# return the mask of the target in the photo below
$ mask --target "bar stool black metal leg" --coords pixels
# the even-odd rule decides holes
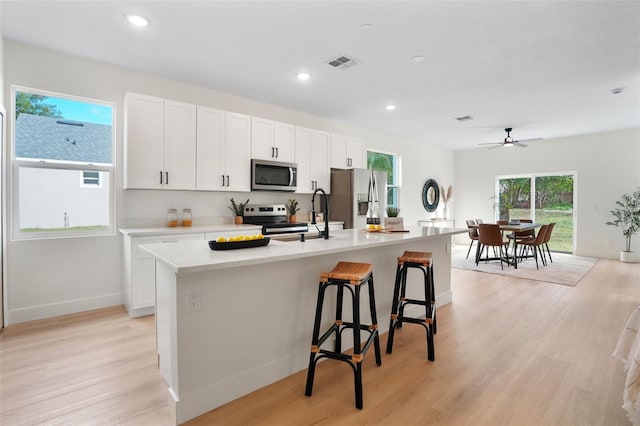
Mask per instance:
[[[319,338],[323,301],[326,287],[322,281],[319,285],[318,295],[312,340],[312,346],[310,356],[307,379],[305,393],[306,396],[311,396],[313,388],[314,377],[315,373],[317,349]]]
[[[335,343],[334,350],[338,353],[342,352],[341,345],[341,335],[342,313],[343,308],[344,288],[343,284],[338,284],[337,287],[336,308],[335,325]]]
[[[397,267],[393,298],[392,305],[392,310],[390,318],[389,332],[388,336],[386,353],[391,354],[392,352],[393,342],[398,313],[399,295],[400,293],[401,267],[399,264]]]
[[[374,348],[376,363],[379,367],[381,364],[381,354],[379,334],[377,316],[375,302],[375,296],[374,287],[373,276],[371,276],[368,283],[369,289],[369,300],[370,310],[372,322],[372,328],[371,333],[375,333],[374,336]]]
[[[405,304],[404,300],[406,296],[406,285],[408,270],[407,265],[403,264],[401,268],[400,274],[401,278],[400,293],[399,307],[398,318],[396,328],[402,328],[403,322]]]
[[[433,334],[437,334],[437,321],[436,317],[437,315],[435,287],[434,282],[433,263],[431,263],[428,269],[429,278],[430,286],[430,299],[432,307],[432,314],[433,324],[432,322],[433,330]]]

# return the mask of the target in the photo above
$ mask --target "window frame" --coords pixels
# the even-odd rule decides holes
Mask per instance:
[[[16,85],[11,85],[11,125],[9,154],[11,173],[11,181],[9,187],[12,208],[9,214],[11,237],[11,241],[108,236],[116,235],[116,193],[115,189],[116,155],[116,104],[112,102],[77,96],[47,90],[37,89]],[[112,160],[111,164],[41,159],[35,159],[16,158],[16,92],[22,92],[49,97],[53,97],[110,107],[112,111],[111,129],[112,129],[111,155]],[[20,204],[19,206],[20,182],[19,176],[21,168],[36,168],[58,170],[76,170],[80,172],[80,179],[82,183],[82,171],[88,171],[107,172],[109,183],[108,206],[109,221],[108,228],[101,230],[90,230],[27,232],[20,232]],[[84,186],[84,188],[99,188],[93,185]]]
[[[397,203],[396,207],[400,209],[401,207],[401,179],[402,175],[401,170],[401,155],[393,152],[375,149],[366,149],[367,159],[367,168],[368,166],[368,157],[370,152],[392,156],[394,160],[393,169],[394,172],[393,175],[395,183],[391,184],[385,182],[387,190],[390,188],[396,188]],[[386,207],[389,207],[388,202]]]

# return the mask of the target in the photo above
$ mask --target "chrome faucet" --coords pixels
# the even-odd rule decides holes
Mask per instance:
[[[321,188],[317,188],[314,192],[312,196],[312,219],[311,224],[316,226],[315,196],[317,192],[321,192],[323,196],[325,206],[324,213],[324,231],[320,231],[316,225],[317,228],[320,236],[324,237],[324,239],[329,239],[329,228],[328,224],[329,212],[329,204],[326,192]]]

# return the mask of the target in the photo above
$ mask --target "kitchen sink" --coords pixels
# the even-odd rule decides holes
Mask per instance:
[[[271,235],[269,237],[274,240],[278,241],[287,242],[291,242],[300,241],[300,234],[295,233],[293,234]],[[305,241],[319,239],[323,239],[324,237],[317,234],[305,234]],[[334,238],[330,233],[330,239]]]

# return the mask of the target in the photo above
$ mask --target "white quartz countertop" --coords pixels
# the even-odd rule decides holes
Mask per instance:
[[[181,226],[173,227],[152,227],[130,228],[122,228],[118,231],[124,235],[133,236],[131,237],[140,236],[169,235],[182,234],[187,234],[213,232],[237,232],[241,234],[251,230],[261,230],[261,225],[252,225],[218,224],[216,225],[199,225],[188,227]]]
[[[120,233],[131,237],[163,235],[192,234],[197,233],[236,232],[240,235],[249,233],[253,233],[261,231],[262,225],[244,224],[240,225],[230,224],[213,224],[211,225],[199,225],[188,227],[179,226],[175,227],[150,227],[128,228],[123,228],[119,229]],[[337,221],[330,221],[328,225],[343,225],[345,222]],[[314,225],[309,224],[309,228],[310,232],[317,232]],[[320,222],[317,226],[321,228],[325,225]]]
[[[376,246],[400,244],[404,241],[422,239],[439,238],[468,232],[468,229],[449,228],[412,227],[405,233],[390,233],[368,232],[358,229],[343,230],[331,232],[329,240],[321,239],[308,239],[304,242],[294,241],[279,241],[272,239],[267,246],[232,250],[211,250],[207,241],[190,241],[140,245],[142,249],[150,253],[177,273],[185,273],[244,266],[277,261],[283,261],[369,248]]]

